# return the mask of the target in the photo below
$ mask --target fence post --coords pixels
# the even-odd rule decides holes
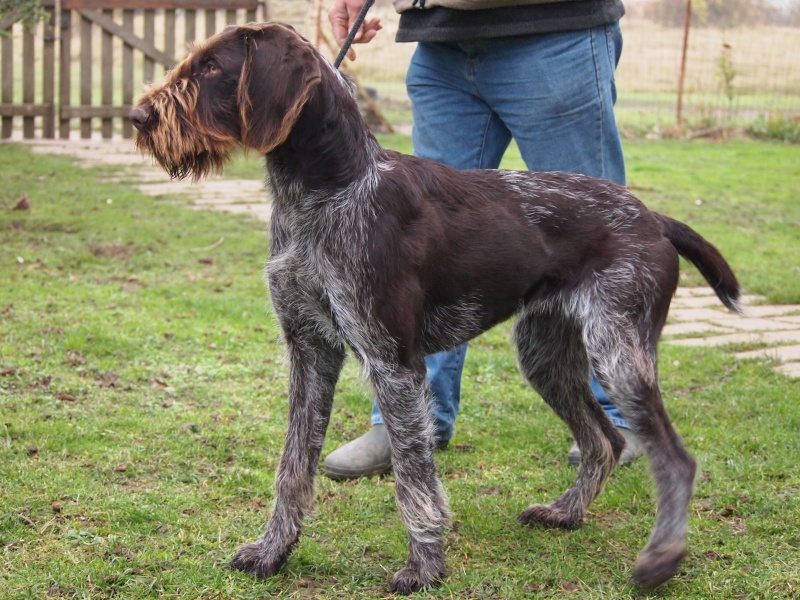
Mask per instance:
[[[134,47],[125,41],[122,46],[122,101],[124,106],[132,106],[134,97]],[[134,10],[126,8],[122,12],[123,29],[131,35],[134,31]],[[132,137],[133,133],[133,127],[130,119],[123,119],[122,131],[123,137],[128,138]]]
[[[72,105],[71,92],[71,50],[72,28],[72,11],[69,9],[65,9],[62,4],[60,15],[60,47],[59,70],[60,75],[59,80],[59,137],[62,139],[69,139],[70,135],[70,118],[65,109]]]
[[[42,4],[48,6],[49,15],[44,25],[43,48],[43,66],[42,101],[49,109],[42,122],[42,137],[48,139],[55,138],[56,109],[55,96],[55,81],[56,51],[57,35],[56,31],[57,17],[57,8],[55,2],[46,2]]]
[[[93,36],[93,26],[92,21],[78,11],[79,15],[80,30],[80,59],[79,63],[80,81],[80,103],[81,107],[91,107],[93,98],[93,55],[94,51]],[[90,139],[92,135],[92,118],[90,114],[86,113],[80,117],[80,137],[84,139]]]
[[[14,100],[14,76],[13,39],[10,34],[15,20],[9,17],[7,24],[8,24],[7,31],[10,35],[0,37],[0,51],[2,54],[2,76],[0,102],[9,105],[13,104]],[[4,113],[2,117],[2,138],[10,138],[13,132],[13,115]],[[0,25],[6,25],[6,23],[0,23]]]
[[[688,49],[688,42],[691,18],[691,0],[687,0],[684,27],[681,65],[679,77],[677,97],[677,104],[676,125],[679,130],[682,128],[683,123],[682,110],[684,85],[686,70],[686,65]]]
[[[28,30],[26,27],[23,33],[22,58],[22,93],[23,105],[29,108],[30,113],[23,116],[23,136],[26,140],[34,137],[35,113],[35,40],[34,30]]]

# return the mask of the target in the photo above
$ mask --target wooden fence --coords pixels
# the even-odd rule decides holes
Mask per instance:
[[[0,106],[1,134],[3,138],[12,137],[16,119],[22,119],[22,137],[69,138],[76,125],[82,138],[90,138],[96,133],[107,139],[120,134],[128,138],[132,133],[132,126],[127,116],[133,102],[146,83],[158,78],[185,54],[187,44],[197,39],[204,39],[227,25],[258,20],[264,17],[264,4],[256,0],[44,0],[49,17],[32,31],[22,31],[13,13],[0,23],[0,30],[9,33],[0,39]]]

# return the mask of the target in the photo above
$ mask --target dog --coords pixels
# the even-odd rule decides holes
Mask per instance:
[[[148,89],[129,115],[138,132],[135,143],[175,178],[198,178],[222,168],[234,149],[243,147],[264,155],[273,204],[267,276],[271,297],[286,343],[290,365],[288,431],[276,476],[274,506],[266,530],[256,542],[240,547],[230,566],[259,577],[271,577],[286,563],[314,500],[314,481],[346,346],[351,348],[373,386],[390,438],[398,508],[410,536],[407,563],[392,579],[391,591],[405,595],[440,582],[446,572],[443,540],[451,514],[433,460],[434,440],[424,356],[465,342],[512,316],[520,370],[534,389],[568,426],[582,452],[582,460],[575,483],[552,504],[533,504],[519,515],[520,523],[572,529],[578,526],[618,461],[624,442],[590,393],[591,370],[646,447],[657,489],[658,513],[654,529],[634,568],[634,582],[654,588],[675,574],[685,550],[688,510],[696,467],[665,412],[657,380],[657,345],[678,280],[679,254],[694,263],[727,308],[739,312],[740,287],[733,272],[718,250],[685,224],[649,210],[626,189],[606,181],[569,173],[462,171],[381,148],[360,115],[352,83],[288,25],[252,24],[229,27],[198,46],[161,81]]]

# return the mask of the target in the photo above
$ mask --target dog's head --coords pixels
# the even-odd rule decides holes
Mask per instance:
[[[191,177],[199,179],[211,171],[219,171],[235,148],[242,146],[266,154],[284,142],[321,77],[319,57],[312,45],[288,26],[276,23],[265,23],[230,27],[193,48],[188,57],[167,74],[163,82],[150,85],[129,115],[138,132],[134,142],[139,150],[150,153],[173,178]]]

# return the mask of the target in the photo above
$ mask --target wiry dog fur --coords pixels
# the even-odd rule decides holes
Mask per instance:
[[[591,395],[588,383],[590,368],[644,443],[658,490],[658,515],[652,535],[638,560],[633,579],[647,586],[659,585],[675,573],[684,550],[695,463],[670,424],[659,392],[656,361],[657,344],[678,279],[678,253],[693,261],[728,308],[738,310],[739,283],[718,251],[686,225],[651,211],[622,187],[588,177],[564,173],[461,171],[382,149],[361,119],[350,82],[288,26],[270,23],[229,28],[200,45],[159,84],[150,87],[130,115],[140,132],[135,142],[175,177],[200,177],[224,164],[231,151],[242,145],[264,154],[273,200],[268,278],[272,299],[285,337],[290,361],[289,426],[277,474],[275,505],[262,538],[239,549],[231,566],[261,577],[271,577],[286,562],[314,500],[313,482],[330,415],[336,382],[349,345],[374,387],[390,437],[398,506],[410,538],[407,565],[395,575],[390,588],[404,594],[435,583],[445,574],[443,540],[450,513],[435,470],[429,396],[423,356],[455,346],[516,314],[514,333],[522,374],[570,428],[583,454],[575,484],[551,504],[534,504],[522,512],[519,521],[563,528],[577,527],[618,461],[624,442]]]

